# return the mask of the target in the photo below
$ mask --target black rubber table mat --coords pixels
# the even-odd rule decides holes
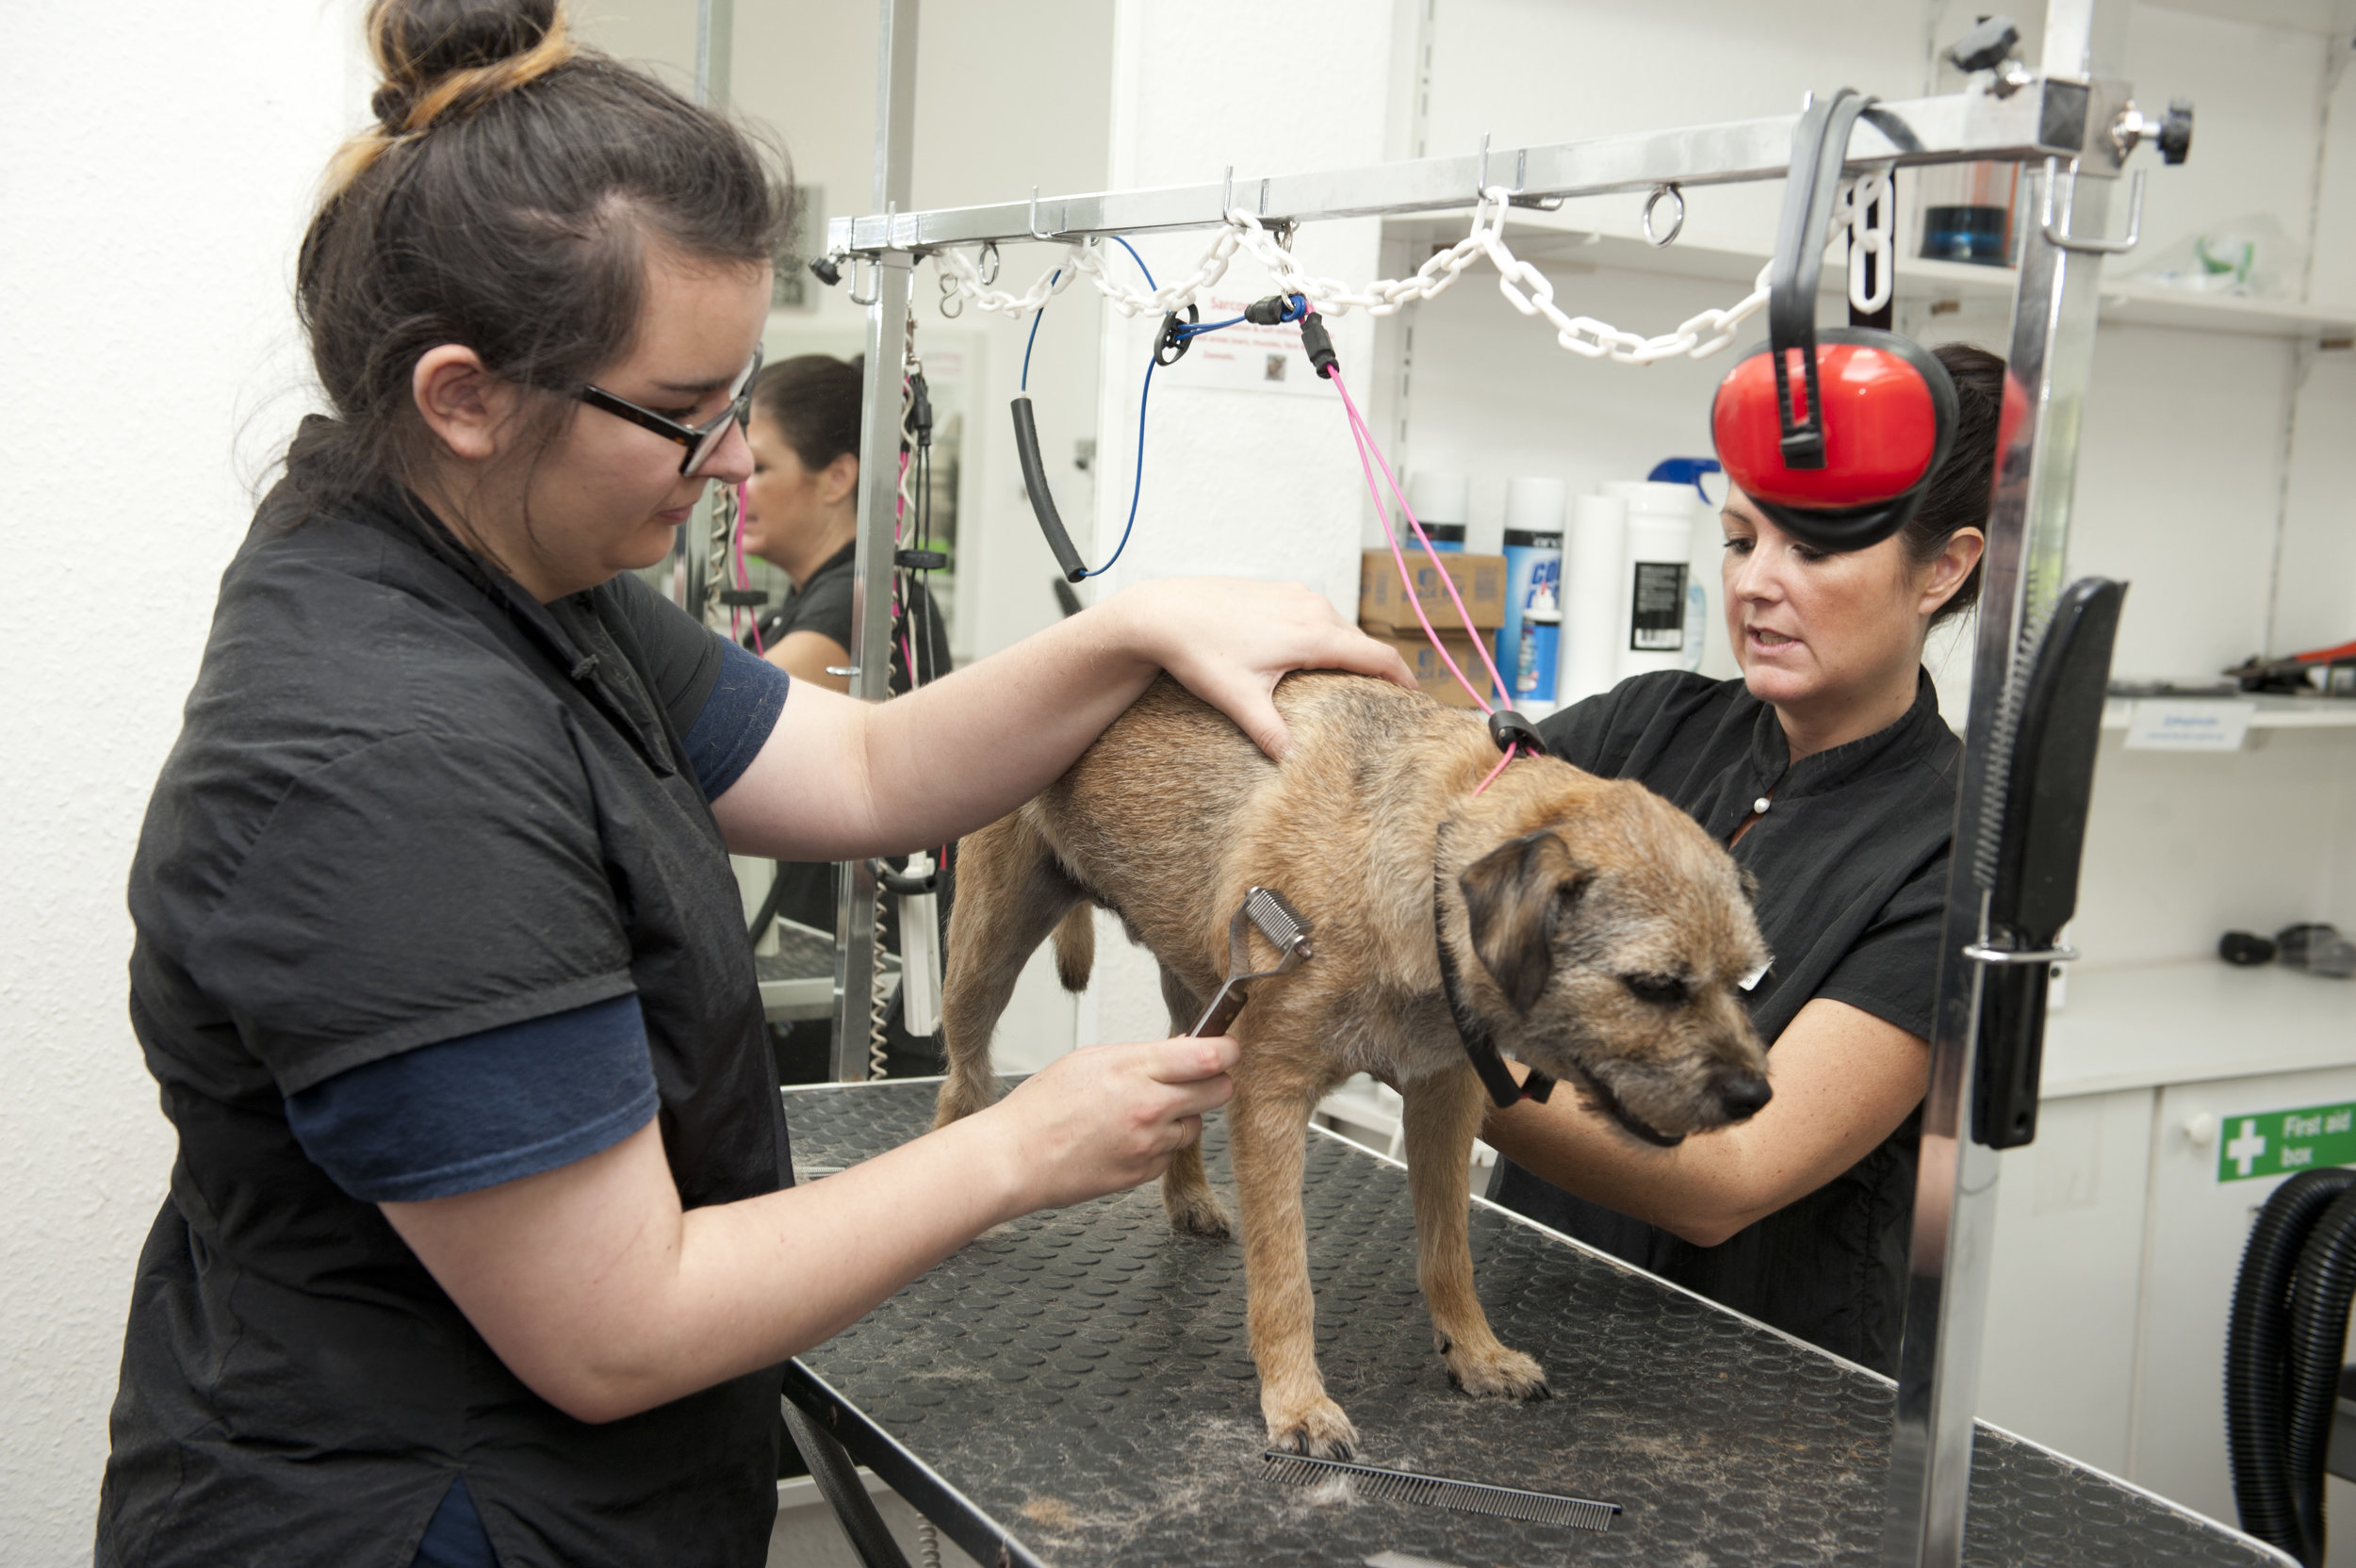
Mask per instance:
[[[1470,1228],[1478,1288],[1498,1337],[1544,1363],[1555,1397],[1533,1405],[1466,1397],[1449,1387],[1415,1281],[1413,1223],[1404,1170],[1335,1137],[1312,1134],[1305,1184],[1319,1361],[1330,1390],[1358,1427],[1361,1463],[1619,1504],[1624,1511],[1603,1534],[1292,1488],[1261,1479],[1264,1433],[1247,1341],[1241,1246],[1172,1233],[1153,1185],[990,1231],[794,1367],[788,1391],[981,1564],[1359,1564],[1385,1551],[1464,1568],[1576,1563],[1878,1563],[1892,1393],[1889,1382],[1479,1203]],[[1966,1561],[1988,1565],[2285,1563],[2269,1549],[2019,1440],[1983,1427],[1976,1443]],[[847,1166],[918,1135],[929,1125],[935,1081],[788,1089],[785,1099],[797,1161],[810,1170]],[[1205,1135],[1211,1173],[1231,1205],[1222,1127],[1215,1117]]]

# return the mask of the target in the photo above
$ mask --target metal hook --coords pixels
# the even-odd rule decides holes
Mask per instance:
[[[2133,250],[2138,242],[2146,172],[2137,168],[2130,177],[2129,211],[2125,237],[2118,240],[2079,237],[2068,233],[2074,210],[2074,195],[2078,172],[2074,166],[2069,172],[2070,193],[2063,206],[2059,228],[2054,221],[2053,190],[2062,174],[2056,158],[2046,159],[2046,178],[2041,199],[2040,228],[2048,242],[2066,252],[2094,254],[2118,254]]]
[[[1001,257],[997,243],[993,240],[987,240],[984,244],[979,253],[976,274],[983,286],[994,286],[1000,272]]]
[[[1026,226],[1031,237],[1041,242],[1052,242],[1056,237],[1055,233],[1039,230],[1038,220],[1039,188],[1035,184],[1031,188],[1028,216]]]
[[[1233,226],[1240,226],[1234,213],[1232,203],[1234,166],[1229,164],[1225,169],[1222,185],[1221,211],[1223,223]]]
[[[1656,247],[1664,247],[1676,240],[1681,231],[1686,216],[1686,207],[1679,187],[1673,182],[1657,185],[1648,194],[1642,212],[1642,229],[1647,240]],[[1675,216],[1665,233],[1656,234],[1654,224],[1655,208],[1665,195],[1676,203]]]
[[[941,296],[938,305],[943,318],[956,319],[961,316],[964,300],[958,289],[958,280],[945,269],[937,272],[937,280]]]
[[[1484,131],[1481,137],[1476,181],[1476,197],[1484,197],[1488,187],[1488,167],[1491,134]]]
[[[875,259],[853,256],[853,275],[846,289],[846,296],[853,304],[862,307],[874,305],[879,297],[879,291],[876,287],[878,263]],[[858,291],[859,268],[863,264],[868,268],[872,292],[863,298]]]

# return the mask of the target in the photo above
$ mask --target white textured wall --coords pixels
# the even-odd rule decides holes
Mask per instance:
[[[314,184],[345,122],[352,10],[349,0],[119,0],[100,14],[82,7],[11,7],[0,57],[0,302],[9,373],[0,379],[0,546],[11,585],[0,638],[0,1560],[17,1568],[87,1561],[133,1259],[165,1189],[172,1146],[124,1015],[125,874],[144,803],[195,670],[220,573],[246,526],[252,480],[302,408],[289,300],[292,252]]]

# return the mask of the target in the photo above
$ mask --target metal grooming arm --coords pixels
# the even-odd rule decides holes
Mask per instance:
[[[1978,830],[1998,719],[2023,629],[2042,624],[2061,587],[2076,454],[2097,318],[2098,240],[2115,178],[2138,139],[2164,140],[2159,122],[2136,111],[2124,83],[2099,74],[2118,59],[2125,0],[2049,0],[2040,70],[2009,67],[1958,93],[1876,104],[1857,125],[1848,168],[2004,160],[2073,180],[2067,231],[2027,225],[2009,351],[2010,391],[2022,411],[2002,453],[1985,569],[1977,658],[1955,826],[1957,867],[1948,902],[1930,1087],[1922,1111],[1922,1155],[1893,1446],[1887,1554],[1891,1564],[1950,1565],[1959,1562],[1996,1174],[1994,1151],[1958,1137],[1972,1077],[1981,994],[1962,947],[1985,940],[1987,909],[1966,861]],[[828,253],[847,261],[869,317],[854,694],[879,698],[885,690],[884,615],[897,452],[899,379],[911,270],[924,253],[946,246],[1218,227],[1231,211],[1250,212],[1266,224],[1468,209],[1484,185],[1505,184],[1519,203],[1785,177],[1796,115],[1331,172],[905,212],[917,0],[882,0],[875,213],[828,223]],[[856,867],[844,878],[837,982],[837,1077],[855,1078],[874,960],[872,889]]]
[[[901,430],[901,400],[913,254],[890,251],[873,255],[852,270],[853,295],[867,306],[859,485],[853,594],[850,695],[877,703],[889,696],[891,579],[893,561]],[[832,1072],[838,1082],[865,1078],[870,999],[875,969],[875,879],[865,860],[839,862]],[[874,202],[888,214],[908,203],[912,153],[919,0],[880,0]],[[855,292],[863,273],[871,291],[863,297]]]

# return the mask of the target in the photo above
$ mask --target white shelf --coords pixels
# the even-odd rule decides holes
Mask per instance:
[[[2356,727],[2356,701],[2340,698],[2303,698],[2274,695],[2184,696],[2140,699],[2174,702],[2256,702],[2258,710],[2250,722],[2252,729],[2297,729]],[[2130,705],[2139,699],[2113,697],[2105,700],[2102,727],[2104,730],[2125,730],[2130,725]]]
[[[1640,238],[1570,228],[1540,212],[1509,219],[1506,237],[1515,254],[1546,270],[1607,269],[1748,284],[1767,259],[1764,254],[1679,242],[1661,248]],[[2121,281],[2105,283],[2100,294],[2102,321],[2300,339],[2356,335],[2356,307],[2311,306],[2293,302],[2191,294]],[[1898,265],[1897,286],[1901,300],[1927,301],[2011,299],[2016,290],[2016,271],[2009,268],[1904,257]],[[1383,235],[1421,245],[1452,244],[1464,236],[1466,218],[1452,215],[1387,220]],[[1841,269],[1827,267],[1820,287],[1824,294],[1836,294],[1846,286]]]
[[[2244,969],[2212,958],[2172,963],[2105,968],[2073,964],[2068,973],[2066,1007],[2049,1015],[2041,1098],[2053,1099],[2126,1089],[2356,1065],[2356,981],[2332,979],[2268,965]]]

